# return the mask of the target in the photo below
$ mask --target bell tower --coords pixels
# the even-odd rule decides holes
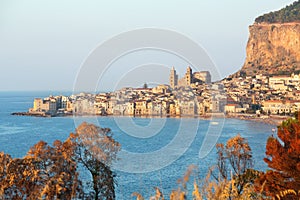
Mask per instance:
[[[169,79],[171,88],[175,88],[178,84],[178,76],[174,67],[172,67],[170,73],[170,78]]]
[[[188,66],[187,69],[185,76],[186,86],[190,86],[192,82],[192,68],[191,70],[190,66]]]

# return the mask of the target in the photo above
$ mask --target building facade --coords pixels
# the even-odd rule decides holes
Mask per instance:
[[[192,70],[190,66],[188,66],[185,74],[181,79],[178,79],[178,76],[174,67],[171,68],[170,75],[170,80],[169,80],[171,88],[173,88],[173,89],[178,86],[191,86],[191,84],[197,83],[201,83],[210,84],[211,82],[211,76],[209,71],[192,72]]]

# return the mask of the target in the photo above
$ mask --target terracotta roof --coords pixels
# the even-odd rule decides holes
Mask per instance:
[[[238,104],[226,104],[226,106],[238,106]]]
[[[280,100],[266,100],[268,101],[264,101],[264,103],[282,103],[284,101]]]

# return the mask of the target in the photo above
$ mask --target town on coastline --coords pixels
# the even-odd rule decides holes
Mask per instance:
[[[266,118],[273,115],[290,116],[300,109],[300,76],[295,74],[280,76],[268,76],[260,75],[228,78],[212,83],[210,72],[206,71],[196,72],[192,72],[191,67],[187,67],[186,72],[183,77],[179,79],[176,71],[173,66],[170,71],[169,84],[162,84],[152,88],[148,88],[146,83],[143,88],[134,88],[128,87],[112,92],[92,94],[90,93],[84,93],[68,96],[51,96],[44,98],[34,98],[33,106],[27,113],[13,113],[21,115],[44,116],[90,115],[152,116],[176,116],[198,116],[202,117],[209,116],[213,113],[224,113],[228,116],[237,116],[240,114],[246,114]]]

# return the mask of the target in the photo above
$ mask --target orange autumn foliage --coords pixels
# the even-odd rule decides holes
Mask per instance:
[[[299,119],[290,119],[283,122],[281,126],[278,127],[278,138],[274,137],[270,137],[267,142],[266,149],[266,155],[267,157],[263,160],[269,165],[267,166],[272,169],[266,172],[262,174],[258,180],[256,190],[262,193],[266,198],[269,197],[280,199],[287,199],[291,200],[300,198],[299,191],[300,193],[300,123]]]
[[[88,199],[115,200],[115,188],[114,175],[110,168],[112,161],[116,159],[117,152],[120,148],[120,144],[113,140],[110,129],[98,127],[92,124],[82,123],[76,130],[75,134],[70,134],[66,141],[55,140],[52,146],[43,141],[39,142],[32,147],[23,158],[13,158],[8,154],[0,152],[0,199],[12,199],[16,200],[31,199],[42,199],[46,200],[59,199]],[[81,167],[81,171],[86,170],[90,172],[92,176],[93,188],[90,188],[89,181],[85,180],[84,186],[79,175],[79,167]]]

